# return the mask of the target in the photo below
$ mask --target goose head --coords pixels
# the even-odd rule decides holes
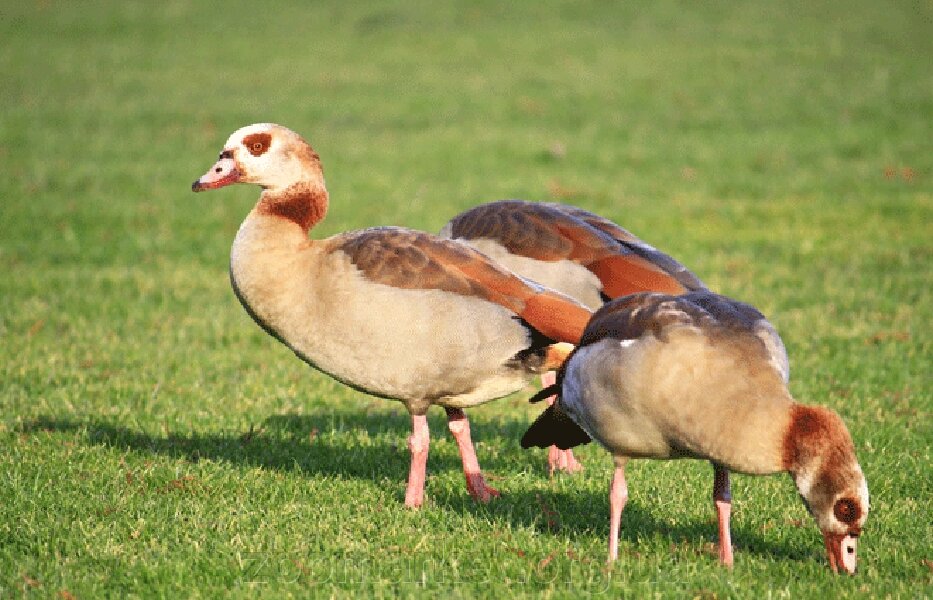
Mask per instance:
[[[235,131],[228,139],[219,155],[218,161],[202,176],[192,184],[192,190],[196,192],[220,188],[236,183],[254,184],[273,192],[282,191],[297,183],[306,183],[316,187],[323,187],[323,172],[318,154],[297,133],[280,125],[268,123],[259,123],[246,126]]]
[[[867,482],[855,456],[854,444],[841,418],[833,411],[820,407],[805,407],[798,404],[792,416],[791,434],[793,450],[791,473],[799,493],[822,533],[830,565],[834,572],[843,571],[850,574],[855,573],[857,541],[868,515],[869,497]]]

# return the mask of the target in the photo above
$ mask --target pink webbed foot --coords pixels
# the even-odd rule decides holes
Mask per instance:
[[[488,485],[481,473],[475,473],[471,474],[465,473],[467,488],[470,495],[476,500],[483,503],[488,503],[492,498],[500,496],[500,492],[496,489]]]
[[[583,466],[574,456],[572,449],[563,450],[553,445],[548,448],[548,454],[547,458],[549,475],[553,475],[557,471],[563,471],[569,473],[575,473],[583,470]],[[556,373],[553,371],[549,371],[541,376],[542,386],[546,387],[556,383]],[[550,407],[556,400],[556,396],[551,396],[545,400]]]
[[[548,448],[548,462],[549,474],[552,475],[557,471],[562,471],[570,473],[575,473],[583,470],[583,465],[577,461],[571,449],[563,450],[553,445]]]
[[[468,492],[476,500],[483,503],[488,503],[492,498],[500,496],[500,492],[487,484],[482,474],[471,438],[469,422],[464,412],[459,409],[447,408],[448,426],[458,445]]]

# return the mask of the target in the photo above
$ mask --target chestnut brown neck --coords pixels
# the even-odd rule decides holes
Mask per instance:
[[[307,232],[325,217],[328,206],[328,193],[324,187],[307,183],[296,183],[281,191],[273,192],[269,190],[264,191],[257,206],[257,212],[262,215],[279,217],[296,223],[303,231]]]

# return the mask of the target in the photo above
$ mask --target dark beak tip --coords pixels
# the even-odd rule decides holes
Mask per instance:
[[[191,184],[191,190],[194,192],[200,192],[202,188],[201,187],[200,180],[197,180]]]

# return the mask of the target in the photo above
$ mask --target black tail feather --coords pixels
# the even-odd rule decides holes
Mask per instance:
[[[532,424],[523,436],[520,443],[523,448],[537,447],[544,448],[554,445],[564,450],[588,443],[592,440],[588,434],[569,418],[560,408],[559,402],[555,402],[544,411]],[[545,388],[539,395],[549,389]],[[553,395],[552,391],[546,395]]]
[[[560,391],[560,385],[556,383],[544,388],[529,398],[528,403],[536,403],[546,399],[547,398],[553,396],[558,395]]]

